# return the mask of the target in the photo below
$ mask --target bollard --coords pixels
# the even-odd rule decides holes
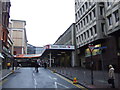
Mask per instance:
[[[74,76],[73,83],[74,84],[78,84],[77,78],[75,77]]]
[[[14,73],[14,70],[11,70],[12,73]]]

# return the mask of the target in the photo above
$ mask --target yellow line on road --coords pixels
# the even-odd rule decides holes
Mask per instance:
[[[66,78],[56,73],[55,72],[56,75],[70,83],[75,86],[82,89],[83,90],[88,90],[88,89],[82,86],[77,84],[73,84],[73,82]]]
[[[0,81],[0,86],[2,86],[2,84],[6,82],[8,79],[3,79],[5,80]]]

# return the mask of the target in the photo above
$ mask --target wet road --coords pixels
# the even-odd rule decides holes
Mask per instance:
[[[7,78],[5,79],[3,83],[2,88],[77,88],[75,89],[80,88],[70,83],[70,81],[61,76],[57,74],[52,73],[49,69],[39,68],[39,72],[37,73],[36,73],[34,68],[19,68],[21,69],[14,71],[16,72],[12,74]]]

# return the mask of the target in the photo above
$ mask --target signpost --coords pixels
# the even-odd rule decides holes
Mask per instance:
[[[93,85],[94,84],[93,81],[93,61],[92,56],[92,52],[94,49],[94,45],[90,44],[89,43],[89,47],[88,45],[90,51],[91,59],[91,84]]]
[[[95,47],[94,45],[90,44],[89,43],[89,47],[88,45],[90,51],[91,59],[91,84],[93,85],[94,84],[93,79],[93,60],[92,55],[93,57],[92,53],[94,49],[99,49],[101,52],[101,56],[102,68],[103,70],[103,65],[102,52],[103,49],[108,48],[106,46],[100,47]]]

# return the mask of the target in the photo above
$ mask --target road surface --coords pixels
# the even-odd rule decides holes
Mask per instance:
[[[83,87],[79,85],[75,85],[71,83],[71,81],[58,74],[54,73],[52,73],[49,69],[39,68],[39,72],[37,73],[36,73],[34,68],[21,68],[17,70],[12,74],[4,80],[3,79],[2,88],[75,88],[75,90],[78,88],[78,90],[80,90],[80,88],[84,88]]]

